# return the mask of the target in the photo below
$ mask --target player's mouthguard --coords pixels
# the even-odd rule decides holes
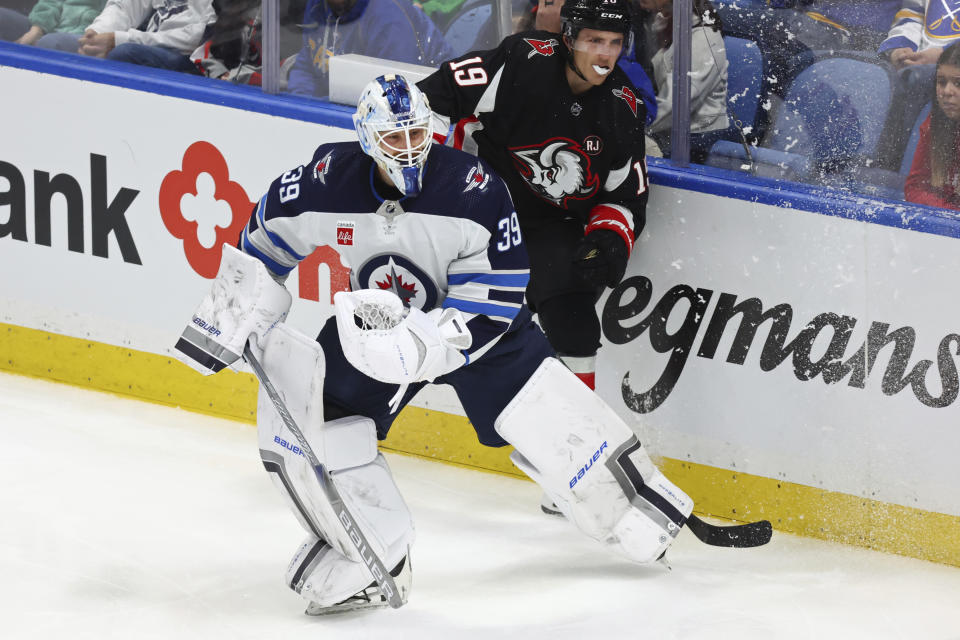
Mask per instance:
[[[596,73],[600,75],[604,75],[608,74],[612,68],[598,65],[592,65],[592,67]]]

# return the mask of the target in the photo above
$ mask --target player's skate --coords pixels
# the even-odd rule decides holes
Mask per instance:
[[[306,615],[315,616],[327,615],[367,609],[385,608],[390,604],[375,580],[370,585],[345,600],[332,605],[324,605],[314,602],[310,602],[305,611]],[[412,582],[412,569],[409,553],[400,562],[391,572],[404,604],[406,603]]]
[[[551,516],[565,517],[563,513],[556,504],[552,498],[545,492],[542,492],[540,507],[543,512],[544,513]],[[673,569],[666,558],[666,550],[664,550],[656,560],[656,562],[666,567],[669,571]]]
[[[543,513],[553,516],[563,516],[563,514],[552,499],[546,492],[542,493],[540,505]]]

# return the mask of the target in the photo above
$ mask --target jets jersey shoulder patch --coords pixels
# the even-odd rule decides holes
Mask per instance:
[[[484,170],[483,165],[479,162],[469,170],[465,180],[465,186],[462,192],[467,192],[476,189],[480,191],[485,191],[490,180],[490,174]]]
[[[311,178],[314,183],[318,183],[325,184],[326,176],[330,168],[330,164],[333,151],[331,150],[319,160],[314,163],[311,172]]]

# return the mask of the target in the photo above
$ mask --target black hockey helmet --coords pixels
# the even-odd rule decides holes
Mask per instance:
[[[563,35],[575,40],[580,30],[586,28],[621,33],[625,38],[629,37],[631,30],[631,16],[629,0],[565,0],[560,12]]]

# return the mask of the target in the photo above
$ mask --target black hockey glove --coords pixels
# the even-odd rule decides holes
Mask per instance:
[[[584,237],[575,250],[573,259],[575,270],[584,282],[595,287],[615,287],[623,277],[629,256],[629,251],[624,241],[616,232],[606,229],[598,229],[591,232]]]

